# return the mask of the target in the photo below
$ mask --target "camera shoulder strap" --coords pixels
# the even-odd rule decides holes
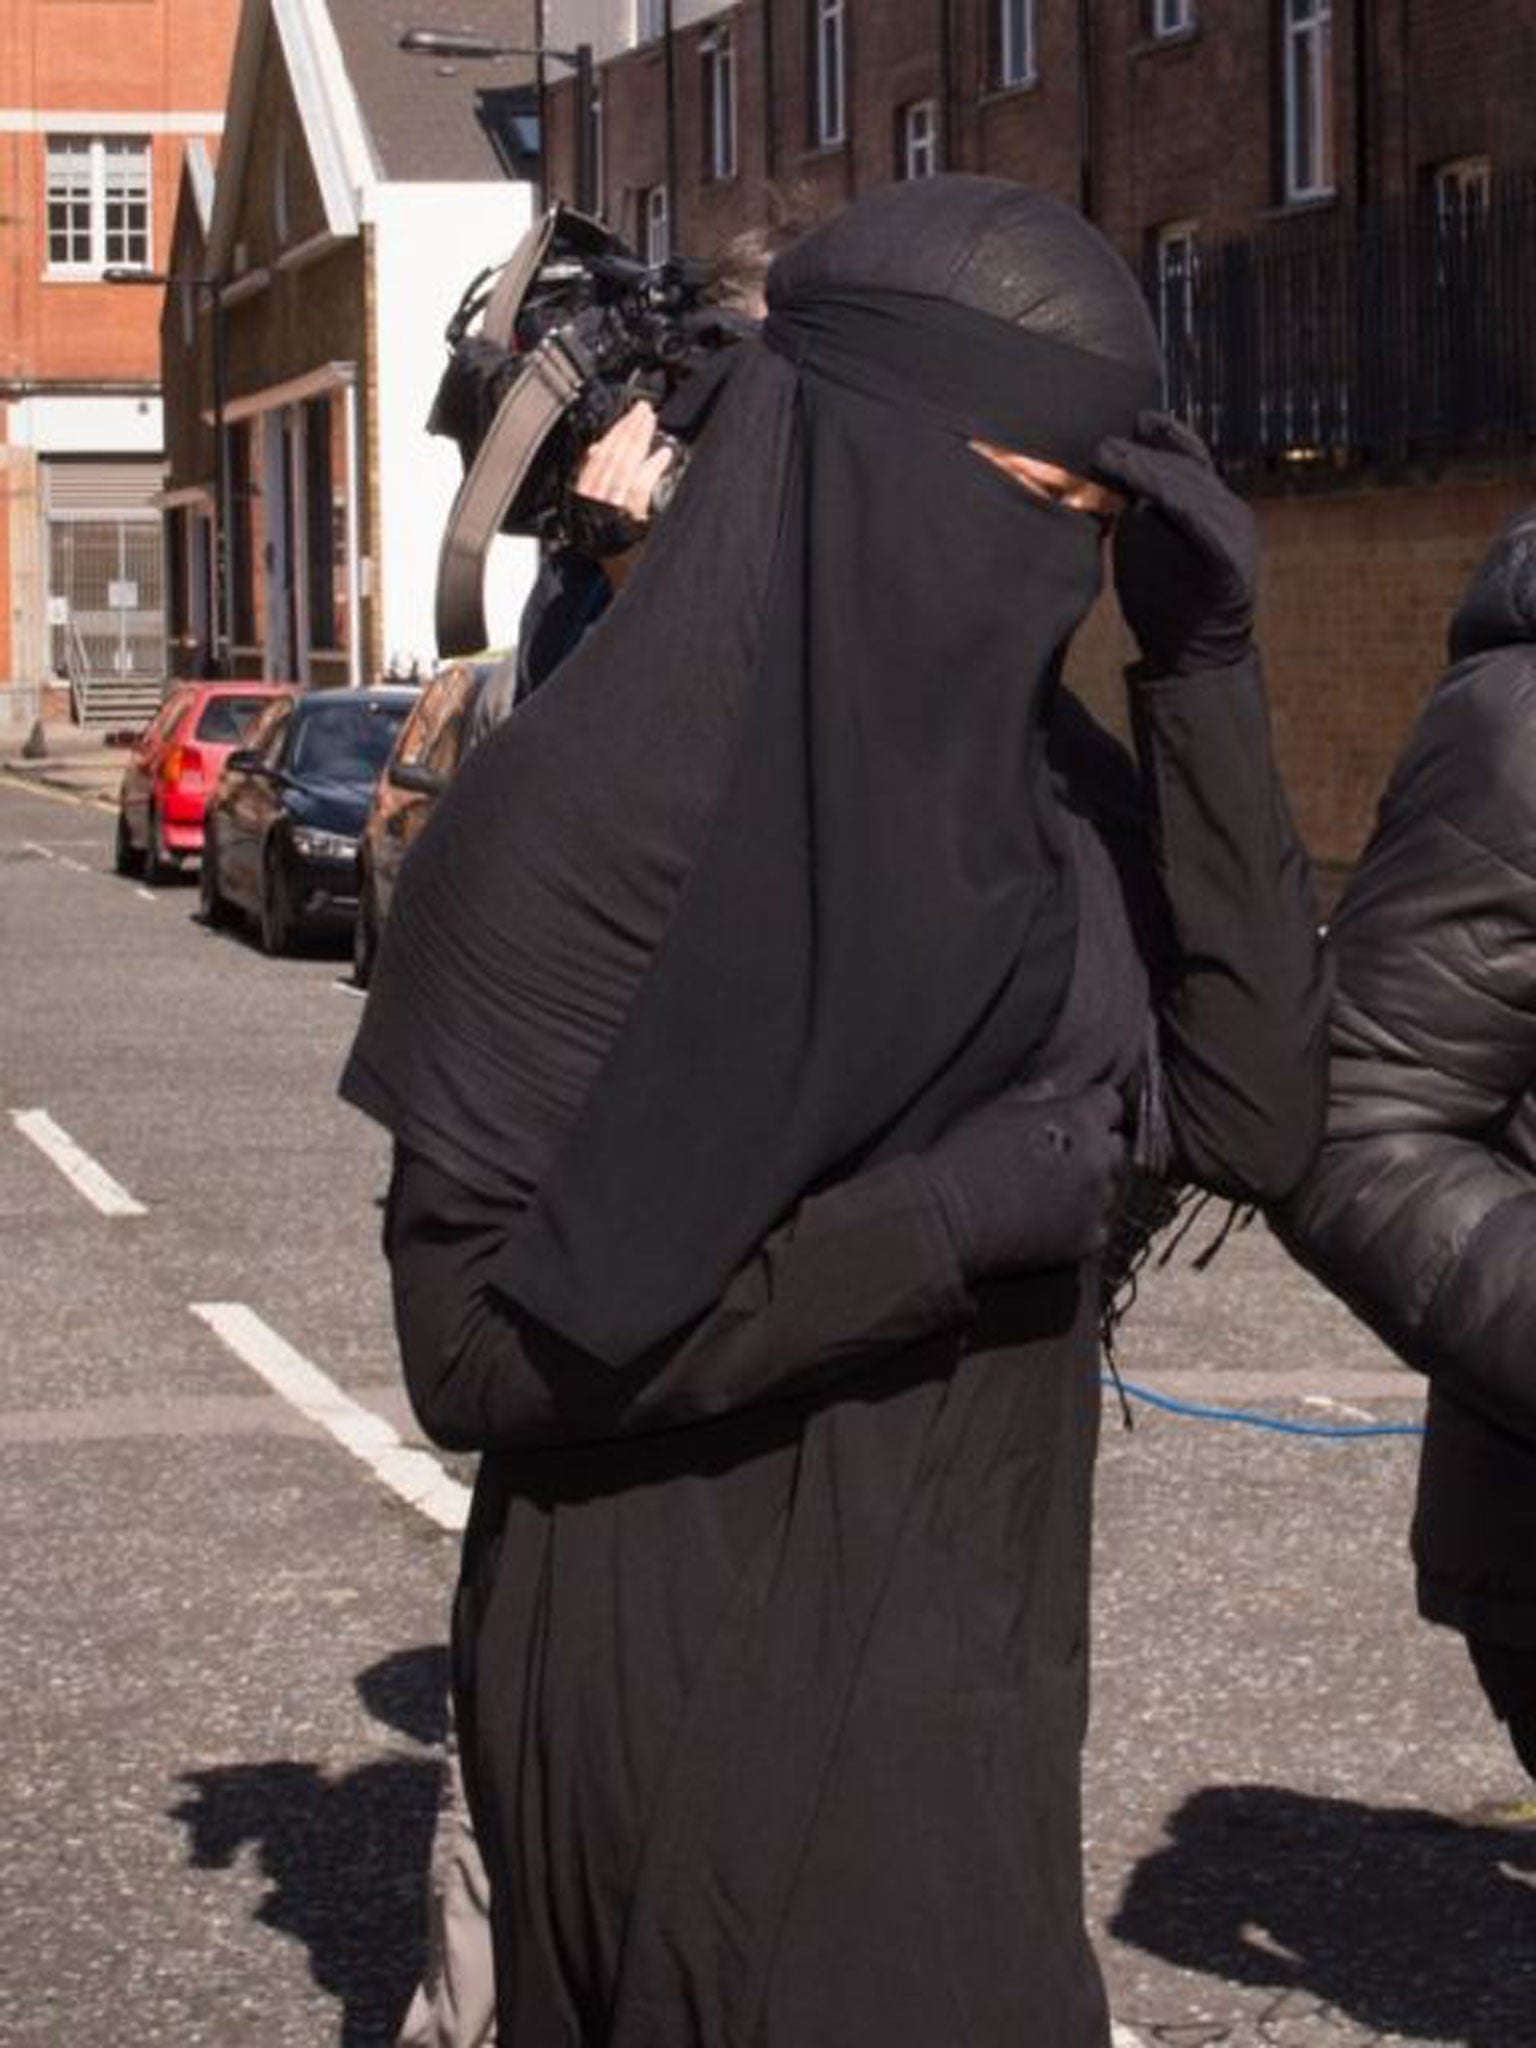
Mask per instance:
[[[439,656],[446,658],[482,651],[488,642],[483,600],[485,565],[490,546],[543,445],[583,388],[583,366],[556,332],[540,343],[504,396],[490,428],[460,486],[449,516],[439,554],[435,616]]]

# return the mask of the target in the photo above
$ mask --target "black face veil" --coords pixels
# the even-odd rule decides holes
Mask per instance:
[[[1038,502],[967,446],[979,438],[1085,470],[1102,436],[1127,430],[1157,392],[1156,354],[1134,282],[1092,229],[1058,204],[997,181],[949,177],[872,194],[779,262],[762,341],[745,346],[668,516],[624,597],[558,676],[470,760],[405,869],[343,1093],[448,1172],[510,1204],[498,1284],[528,1312],[609,1363],[627,1363],[709,1306],[733,1269],[808,1189],[851,1168],[926,1143],[956,1115],[1031,1070],[1072,972],[1077,902],[1043,750],[1063,648],[1099,588],[1098,534],[1084,516]],[[607,1033],[571,1024],[574,1070],[556,1114],[548,1035],[561,1029],[558,993],[530,1014],[529,988],[556,989],[549,960],[581,949],[585,929],[628,961],[624,1010]]]

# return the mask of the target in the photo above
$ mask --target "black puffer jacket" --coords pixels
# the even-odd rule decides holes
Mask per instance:
[[[1451,627],[1451,666],[1426,707],[1384,794],[1376,832],[1345,894],[1330,934],[1337,975],[1328,1135],[1316,1165],[1276,1222],[1295,1253],[1433,1385],[1414,1539],[1423,1613],[1492,1640],[1536,1647],[1536,507],[1507,529],[1486,559]]]

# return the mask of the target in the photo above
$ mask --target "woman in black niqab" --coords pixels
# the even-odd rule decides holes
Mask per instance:
[[[1275,1100],[1272,1054],[1312,1029],[1311,927],[1259,717],[1218,708],[1220,802],[1237,810],[1168,919],[1156,904],[1173,796],[1138,849],[1135,782],[1060,689],[1064,648],[1100,585],[1100,534],[1088,518],[1029,496],[971,444],[1017,449],[1079,473],[1134,426],[1156,389],[1157,352],[1135,282],[1070,209],[1002,182],[954,177],[870,195],[774,266],[766,325],[716,392],[678,495],[619,600],[547,686],[471,758],[405,870],[343,1090],[398,1140],[388,1237],[406,1373],[423,1423],[444,1443],[484,1451],[455,1627],[456,1690],[472,1804],[492,1875],[501,2032],[519,2048],[783,2048],[1101,2044],[1108,2022],[1081,1919],[1077,1829],[1100,1244],[1121,1097],[1168,1100],[1180,1165],[1235,1184],[1264,1177],[1224,1132],[1295,1128],[1296,1100]],[[1144,1064],[1155,978],[1172,1049],[1153,1089]],[[1182,978],[1172,931],[1200,963]]]

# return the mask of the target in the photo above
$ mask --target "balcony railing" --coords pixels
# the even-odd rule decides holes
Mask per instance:
[[[1475,196],[1278,221],[1251,237],[1199,248],[1182,273],[1165,262],[1148,283],[1164,332],[1170,408],[1203,433],[1227,471],[1253,484],[1285,475],[1361,470],[1510,454],[1536,445],[1536,175],[1505,176]]]

